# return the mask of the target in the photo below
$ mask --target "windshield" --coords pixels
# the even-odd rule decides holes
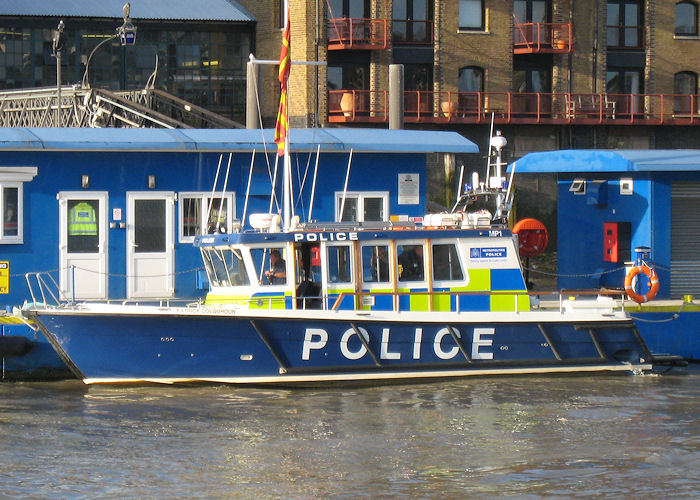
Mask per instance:
[[[204,263],[211,285],[216,286],[246,286],[250,284],[246,272],[242,256],[239,249],[201,248]]]

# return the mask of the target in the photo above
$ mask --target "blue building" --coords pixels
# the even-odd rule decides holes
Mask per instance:
[[[641,316],[638,325],[652,349],[658,352],[671,352],[696,359],[700,358],[700,338],[697,334],[700,318],[697,306],[687,303],[683,305],[683,314],[675,317],[684,296],[700,297],[700,168],[700,150],[566,150],[527,154],[515,163],[516,174],[557,173],[557,216],[558,288],[622,288],[627,270],[624,264],[635,260],[635,247],[649,247],[660,283],[657,300],[639,307],[650,316]]]
[[[256,212],[277,212],[282,202],[280,187],[272,197],[273,180],[283,178],[271,130],[68,129],[0,129],[0,304],[5,309],[20,305],[31,296],[24,274],[44,271],[57,281],[57,294],[66,299],[162,300],[200,298],[205,292],[206,282],[198,250],[191,245],[195,235],[232,229],[236,221]],[[429,153],[477,153],[477,147],[458,133],[359,129],[295,129],[291,131],[294,208],[301,220],[338,220],[364,222],[421,217],[425,212],[426,172]],[[37,343],[27,356],[2,357],[4,374],[50,367],[58,360],[42,338],[38,338],[26,327],[0,318],[3,336],[24,335]]]

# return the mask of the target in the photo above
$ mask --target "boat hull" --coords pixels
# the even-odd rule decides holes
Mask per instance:
[[[86,383],[153,382],[167,383],[201,381],[233,383],[304,383],[308,382],[417,379],[490,374],[650,370],[651,355],[631,320],[569,320],[556,313],[540,319],[528,319],[528,315],[504,314],[496,321],[488,314],[447,314],[437,319],[426,314],[407,313],[379,316],[321,311],[294,311],[294,316],[272,311],[255,315],[208,309],[168,308],[145,308],[138,306],[107,306],[101,310],[59,309],[28,312],[73,372]]]

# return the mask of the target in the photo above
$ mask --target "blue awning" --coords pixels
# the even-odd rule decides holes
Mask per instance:
[[[533,153],[529,153],[516,161],[516,173],[575,173],[628,172],[675,171],[700,171],[700,150],[561,150]],[[513,164],[508,166],[508,171],[512,170]]]
[[[234,0],[207,0],[203,1],[181,0],[135,0],[130,3],[131,10],[130,17],[135,19],[218,21],[227,21],[250,22],[255,21],[255,17]],[[122,9],[127,0],[0,0],[0,16],[33,16],[66,17],[111,18],[119,19],[123,18]]]
[[[0,128],[0,151],[36,150],[85,151],[177,151],[248,152],[253,151],[275,153],[274,129],[173,129],[83,128]],[[478,146],[456,132],[410,130],[326,128],[322,129],[291,129],[290,134],[291,152],[314,152],[320,146],[322,152],[391,153],[478,153]]]

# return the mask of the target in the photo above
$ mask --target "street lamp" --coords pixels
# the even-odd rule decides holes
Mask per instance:
[[[61,56],[65,43],[64,26],[64,21],[61,19],[53,35],[53,54],[56,58],[57,70],[56,68],[57,82],[57,108],[56,113],[57,117],[56,126],[60,126],[61,122]]]
[[[123,24],[116,28],[116,34],[105,39],[96,46],[91,52],[87,60],[84,73],[81,84],[82,88],[89,88],[88,70],[90,62],[94,54],[102,45],[119,37],[121,46],[131,45],[135,44],[137,28],[132,24],[130,16],[130,4],[128,1],[123,7]]]

